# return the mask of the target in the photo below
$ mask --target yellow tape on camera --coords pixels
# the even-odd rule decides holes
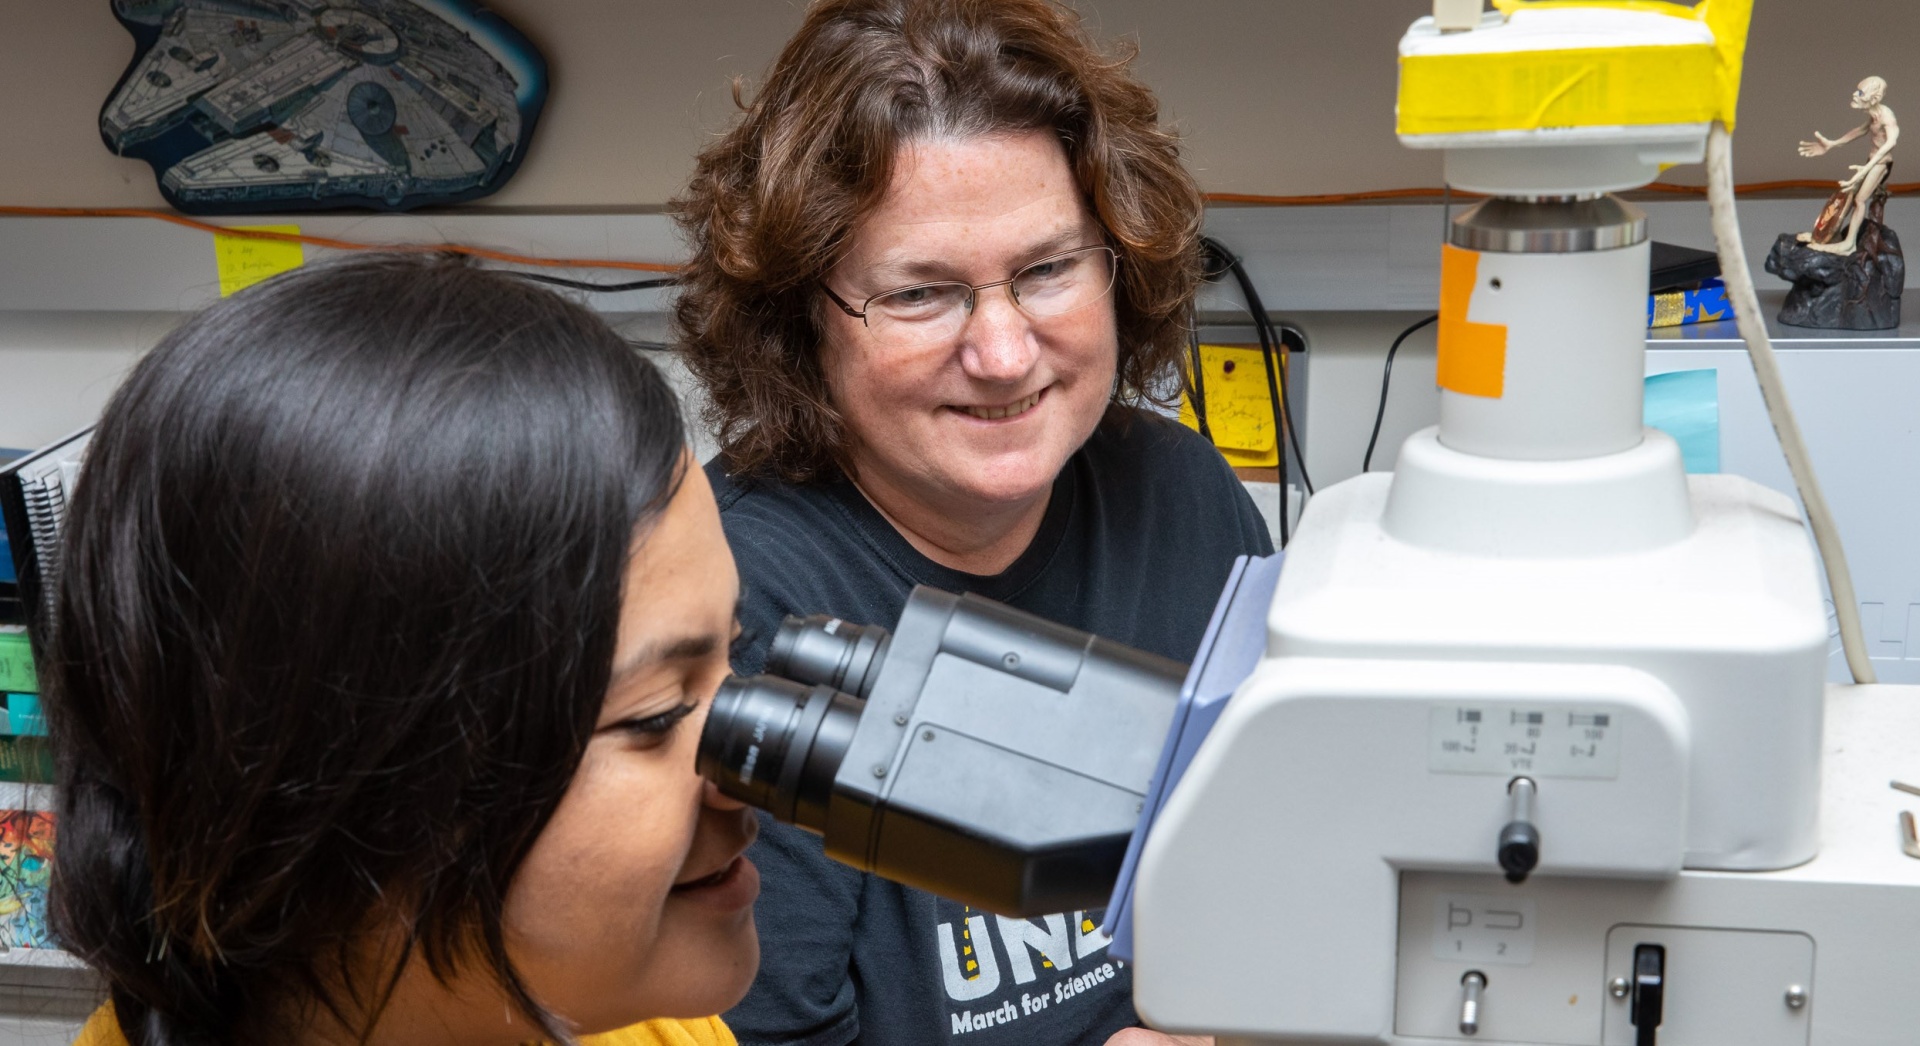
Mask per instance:
[[[1587,48],[1484,50],[1402,56],[1396,133],[1407,136],[1699,123],[1717,120],[1734,127],[1745,46],[1751,19],[1752,0],[1704,0],[1693,7],[1639,0],[1495,0],[1495,7],[1506,17],[1533,10],[1607,9],[1659,14],[1700,22],[1712,33],[1712,42],[1667,43]]]
[[[1709,45],[1673,45],[1410,56],[1401,59],[1397,133],[1404,135],[1447,134],[1575,127],[1699,123],[1714,120],[1719,112],[1716,51]]]

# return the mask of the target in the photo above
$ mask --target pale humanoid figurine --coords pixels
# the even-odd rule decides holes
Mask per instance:
[[[1898,140],[1899,130],[1894,114],[1883,102],[1887,84],[1879,76],[1870,76],[1859,83],[1852,95],[1851,107],[1867,112],[1866,122],[1835,139],[1829,139],[1815,131],[1815,141],[1799,142],[1799,154],[1806,157],[1822,156],[1834,147],[1851,142],[1864,134],[1868,135],[1872,151],[1865,163],[1852,166],[1853,175],[1840,183],[1840,190],[1823,210],[1812,232],[1800,233],[1796,239],[1813,250],[1842,255],[1851,254],[1874,194],[1885,182],[1891,167],[1890,155]],[[1843,219],[1846,223],[1844,236],[1836,235],[1837,228]]]
[[[1899,137],[1894,113],[1883,102],[1887,84],[1880,77],[1868,77],[1853,91],[1852,106],[1866,113],[1866,122],[1833,140],[1817,133],[1814,140],[1799,143],[1802,156],[1818,156],[1863,136],[1868,136],[1872,152],[1830,196],[1810,232],[1780,234],[1766,260],[1765,270],[1793,283],[1778,317],[1782,324],[1820,329],[1874,330],[1898,327],[1906,267],[1897,234],[1883,223],[1892,165],[1890,157]]]

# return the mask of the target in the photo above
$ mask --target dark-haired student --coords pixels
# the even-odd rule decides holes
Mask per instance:
[[[755,970],[753,819],[694,775],[694,746],[735,629],[736,575],[705,476],[688,462],[678,407],[659,374],[588,311],[525,283],[439,258],[383,256],[289,273],[205,310],[165,338],[116,393],[98,427],[73,501],[46,660],[46,704],[60,780],[53,909],[60,940],[103,976],[109,998],[79,1039],[90,1046],[223,1046],[227,1044],[512,1045],[533,1040],[631,1046],[732,1044],[717,1014],[742,996]]]

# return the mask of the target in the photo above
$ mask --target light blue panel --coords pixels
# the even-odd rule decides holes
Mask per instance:
[[[1716,369],[1696,369],[1648,375],[1645,380],[1644,424],[1662,430],[1679,443],[1687,473],[1716,473],[1720,471],[1720,442],[1717,373]]]
[[[6,693],[5,698],[5,709],[8,728],[5,733],[15,736],[44,736],[47,732],[44,718],[37,695],[22,693]]]
[[[1182,687],[1176,711],[1142,806],[1142,815],[1134,831],[1106,911],[1104,931],[1111,937],[1111,955],[1124,961],[1133,961],[1133,893],[1136,865],[1157,816],[1241,682],[1249,676],[1265,651],[1265,618],[1277,587],[1285,552],[1265,557],[1238,557]]]

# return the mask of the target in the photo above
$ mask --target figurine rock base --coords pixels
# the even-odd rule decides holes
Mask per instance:
[[[1780,234],[1765,262],[1765,270],[1794,283],[1778,319],[1782,324],[1821,329],[1871,330],[1895,328],[1900,324],[1900,305],[1905,275],[1904,260],[1896,233],[1872,218],[1863,222],[1853,254],[1839,255],[1814,250],[1791,234]]]

